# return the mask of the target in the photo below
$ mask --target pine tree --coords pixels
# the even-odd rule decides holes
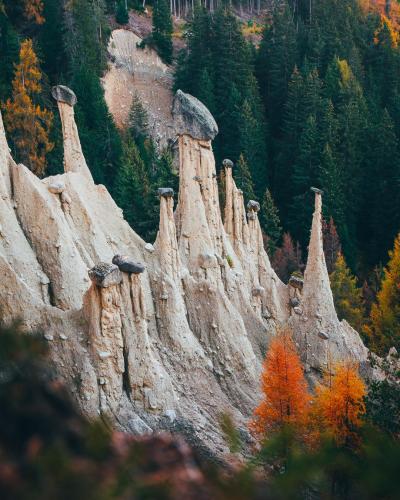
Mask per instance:
[[[128,122],[130,130],[134,138],[137,139],[146,137],[148,135],[149,121],[148,114],[141,101],[139,96],[136,92],[132,101]]]
[[[149,228],[149,222],[147,218],[149,210],[149,198],[151,194],[151,185],[147,170],[136,145],[132,138],[128,137],[124,140],[121,167],[117,174],[114,191],[117,203],[123,209],[125,218],[129,223],[141,236],[145,235]]]
[[[282,121],[282,112],[287,95],[289,81],[291,77],[296,63],[297,53],[296,29],[293,20],[292,13],[286,1],[275,5],[272,21],[266,25],[263,37],[260,46],[257,63],[257,77],[259,82],[261,93],[271,126],[273,135],[278,134]]]
[[[172,61],[173,51],[172,38],[173,28],[169,4],[166,0],[155,0],[153,11],[153,22],[152,39],[159,52],[160,56],[166,63],[170,64]]]
[[[327,373],[324,378],[324,385],[317,386],[313,404],[313,413],[320,422],[322,426],[322,432],[332,436],[338,446],[352,447],[358,443],[358,433],[363,424],[363,416],[365,413],[365,405],[364,400],[366,393],[366,388],[364,383],[358,374],[357,367],[351,363],[345,363],[333,367],[333,378],[331,373]]]
[[[245,203],[251,200],[255,200],[255,196],[254,191],[253,184],[248,164],[244,155],[240,154],[239,160],[236,164],[236,168],[234,171],[234,176],[237,187],[243,191],[243,195]]]
[[[11,93],[14,70],[14,64],[17,63],[19,56],[19,42],[18,35],[8,17],[5,13],[0,11],[0,59],[2,63],[2,68],[0,72],[0,100],[5,100]]]
[[[312,194],[310,191],[310,187],[317,184],[315,181],[317,177],[317,169],[319,165],[319,152],[317,123],[314,115],[309,115],[305,124],[303,132],[301,136],[298,155],[293,169],[293,173],[291,181],[293,184],[293,200],[290,206],[289,215],[289,227],[292,235],[299,241],[303,248],[307,247],[309,236],[309,229],[313,211]]]
[[[282,234],[282,229],[279,216],[279,212],[275,204],[269,189],[266,189],[262,201],[260,215],[260,220],[261,226],[267,237],[267,248],[269,256],[273,256],[276,250]]]
[[[400,165],[394,159],[399,155],[398,142],[394,128],[394,123],[386,109],[377,116],[373,115],[370,119],[370,142],[366,172],[364,184],[367,188],[364,203],[364,210],[371,214],[364,227],[363,242],[369,248],[370,264],[375,264],[379,262],[385,262],[387,254],[399,229],[400,197],[399,193]]]
[[[267,182],[267,163],[265,143],[265,131],[262,119],[258,118],[251,106],[249,100],[245,99],[239,111],[239,147],[241,152],[247,160],[249,165],[252,178],[257,181],[257,192],[262,193],[266,186]]]
[[[286,426],[290,426],[299,436],[303,435],[309,409],[310,399],[300,359],[289,330],[283,330],[272,339],[264,362],[261,380],[263,399],[254,412],[255,417],[251,425],[252,430],[258,435],[264,438],[276,432],[284,430]]]
[[[343,255],[339,254],[334,266],[333,272],[330,275],[330,280],[334,301],[336,311],[340,320],[344,319],[357,331],[361,332],[364,318],[364,309],[361,290],[357,285],[357,279],[351,273],[347,266]]]
[[[42,90],[42,76],[37,57],[33,49],[32,41],[28,39],[22,42],[19,57],[19,62],[15,67],[15,75],[12,84],[12,98],[7,100],[4,106],[5,116],[5,125],[11,139],[17,158],[27,166],[37,175],[43,175],[46,167],[46,155],[52,150],[53,146],[49,139],[49,133],[51,129],[53,118],[52,113],[36,104]]]
[[[121,25],[126,25],[129,21],[129,16],[128,11],[125,4],[125,0],[120,0],[117,2],[116,13],[116,22]]]
[[[369,336],[372,348],[381,354],[385,354],[390,347],[394,346],[400,351],[400,246],[400,235],[398,235],[394,243],[393,251],[389,252],[390,259],[384,273],[381,289],[377,295],[377,303],[372,305],[370,324],[365,327],[365,332]]]

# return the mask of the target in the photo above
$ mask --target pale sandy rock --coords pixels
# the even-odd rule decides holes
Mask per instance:
[[[319,371],[330,370],[335,362],[345,359],[352,359],[362,363],[367,360],[368,351],[363,344],[359,335],[346,321],[339,321],[335,310],[323,248],[322,227],[322,196],[319,189],[315,193],[315,209],[313,217],[307,264],[304,275],[304,283],[301,294],[301,311],[295,311],[290,320],[296,339],[300,346],[303,361],[311,367]],[[292,285],[300,289],[299,283],[292,279]]]
[[[232,165],[225,161],[226,189],[223,225],[220,208],[214,156],[210,141],[196,139],[184,128],[178,138],[180,187],[175,215],[173,193],[168,190],[160,193],[160,225],[155,244],[145,243],[129,226],[105,187],[95,185],[82,153],[72,107],[74,100],[67,88],[56,92],[63,125],[65,174],[40,180],[22,165],[16,166],[10,156],[0,116],[0,254],[2,318],[8,321],[20,317],[27,329],[43,331],[51,350],[51,360],[61,378],[66,382],[81,411],[92,418],[105,414],[116,428],[136,432],[171,425],[177,419],[182,426],[188,421],[198,437],[214,452],[221,454],[225,447],[218,422],[221,409],[230,411],[238,424],[244,428],[260,396],[259,381],[262,360],[270,339],[279,327],[289,323],[293,328],[305,365],[319,371],[329,368],[330,361],[352,357],[368,367],[367,351],[356,332],[345,322],[339,322],[334,309],[322,248],[320,193],[317,198],[304,286],[285,286],[273,271],[265,250],[255,202],[248,206],[232,177]],[[101,261],[104,272],[90,278],[88,272]],[[147,271],[139,274],[131,273],[133,263],[145,266]],[[128,256],[116,266],[111,263],[116,255]]]

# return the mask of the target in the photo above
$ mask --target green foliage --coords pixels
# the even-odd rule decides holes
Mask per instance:
[[[260,222],[262,228],[266,234],[267,238],[268,252],[270,256],[273,256],[281,239],[282,229],[280,221],[278,208],[276,206],[269,190],[267,189],[264,194],[262,201],[260,215]]]
[[[129,16],[128,11],[125,4],[125,0],[120,0],[117,2],[116,13],[116,20],[118,24],[123,25],[127,24],[129,21]]]
[[[155,0],[153,8],[153,22],[152,39],[163,61],[169,64],[172,62],[173,51],[172,38],[173,27],[169,3],[167,0]]]
[[[395,383],[385,380],[378,382],[371,382],[366,400],[366,417],[369,422],[390,435],[398,438],[400,435],[400,387]]]
[[[357,287],[357,279],[352,275],[350,270],[346,265],[343,255],[339,254],[334,267],[333,271],[330,275],[330,280],[336,311],[340,320],[345,319],[354,328],[358,331],[361,331],[364,319],[364,309],[361,289]]]
[[[234,170],[234,174],[235,182],[238,188],[242,190],[243,194],[244,202],[246,203],[250,200],[254,200],[255,198],[253,183],[248,164],[244,155],[241,153],[239,159]]]

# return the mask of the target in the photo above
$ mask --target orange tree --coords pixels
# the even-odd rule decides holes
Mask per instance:
[[[310,396],[308,392],[301,362],[289,330],[283,330],[272,340],[264,364],[261,379],[263,398],[260,404],[254,412],[254,418],[250,425],[251,429],[259,436],[264,437],[272,433],[278,432],[289,426],[297,434],[302,435],[307,419],[310,401]]]
[[[54,148],[49,139],[49,134],[53,120],[53,116],[51,112],[35,103],[42,90],[41,81],[42,77],[37,57],[33,49],[32,41],[28,39],[21,43],[19,63],[15,67],[15,75],[12,84],[12,98],[7,100],[4,106],[5,116],[5,125],[14,147],[18,160],[27,165],[35,174],[40,175],[44,173],[46,165],[46,155]]]
[[[351,446],[357,443],[358,432],[363,423],[363,416],[365,413],[365,406],[364,399],[366,395],[366,387],[359,375],[357,367],[354,363],[346,362],[347,363],[337,364],[332,374],[328,372],[325,376],[323,385],[316,388],[313,404],[313,417],[319,422],[322,433],[332,437],[339,446]]]

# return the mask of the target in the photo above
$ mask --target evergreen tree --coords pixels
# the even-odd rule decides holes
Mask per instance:
[[[242,190],[245,203],[246,203],[250,200],[255,200],[255,196],[254,191],[253,184],[248,164],[244,155],[240,154],[239,160],[236,164],[236,168],[234,174],[235,182],[238,188]]]
[[[282,234],[282,229],[279,217],[279,212],[275,204],[269,189],[266,189],[262,201],[260,215],[260,220],[261,226],[267,237],[267,248],[269,256],[273,256],[276,250]]]
[[[128,11],[126,7],[125,0],[120,0],[117,2],[116,13],[116,20],[118,24],[123,25],[127,24],[129,21],[129,16]]]
[[[364,184],[367,188],[363,206],[364,212],[368,211],[370,215],[363,228],[363,242],[369,248],[370,264],[375,264],[386,260],[387,253],[400,227],[400,197],[399,193],[400,173],[400,166],[398,162],[393,160],[399,156],[398,143],[394,128],[394,124],[386,108],[379,117],[371,116],[370,123],[369,142],[366,173]]]
[[[4,100],[11,94],[12,83],[14,72],[14,64],[17,63],[19,56],[19,42],[18,35],[5,12],[0,12],[0,59],[2,63],[2,67],[0,73],[0,100]]]
[[[130,132],[136,140],[141,138],[145,138],[148,134],[148,129],[149,125],[148,120],[148,114],[142,103],[138,94],[136,93],[133,98],[130,111],[128,120]]]
[[[266,25],[258,54],[257,67],[257,75],[263,100],[271,126],[274,135],[279,133],[282,117],[282,112],[287,95],[288,87],[297,59],[297,52],[296,29],[293,20],[293,15],[286,1],[275,4],[272,21]]]
[[[5,114],[5,126],[8,132],[18,160],[26,165],[37,175],[43,175],[46,167],[46,156],[52,150],[53,146],[49,139],[49,133],[51,129],[53,118],[52,113],[36,104],[42,89],[42,76],[37,57],[33,49],[32,41],[28,39],[21,44],[19,62],[15,67],[15,75],[12,84],[12,98],[7,100],[4,106]]]
[[[152,39],[161,57],[166,63],[170,64],[172,61],[173,52],[172,39],[173,28],[169,3],[165,0],[155,0],[153,8],[153,20]]]
[[[125,218],[132,227],[143,237],[145,236],[153,224],[154,220],[148,220],[147,217],[149,210],[149,200],[151,193],[151,183],[144,163],[140,156],[139,151],[133,139],[128,136],[125,140],[123,146],[123,151],[121,163],[121,167],[117,174],[114,191],[117,203],[123,209]]]
[[[360,332],[362,329],[364,317],[364,309],[361,290],[357,285],[357,279],[351,273],[351,271],[347,268],[345,260],[342,254],[339,254],[334,266],[333,272],[330,275],[330,280],[336,311],[340,320],[344,319],[355,329]]]

